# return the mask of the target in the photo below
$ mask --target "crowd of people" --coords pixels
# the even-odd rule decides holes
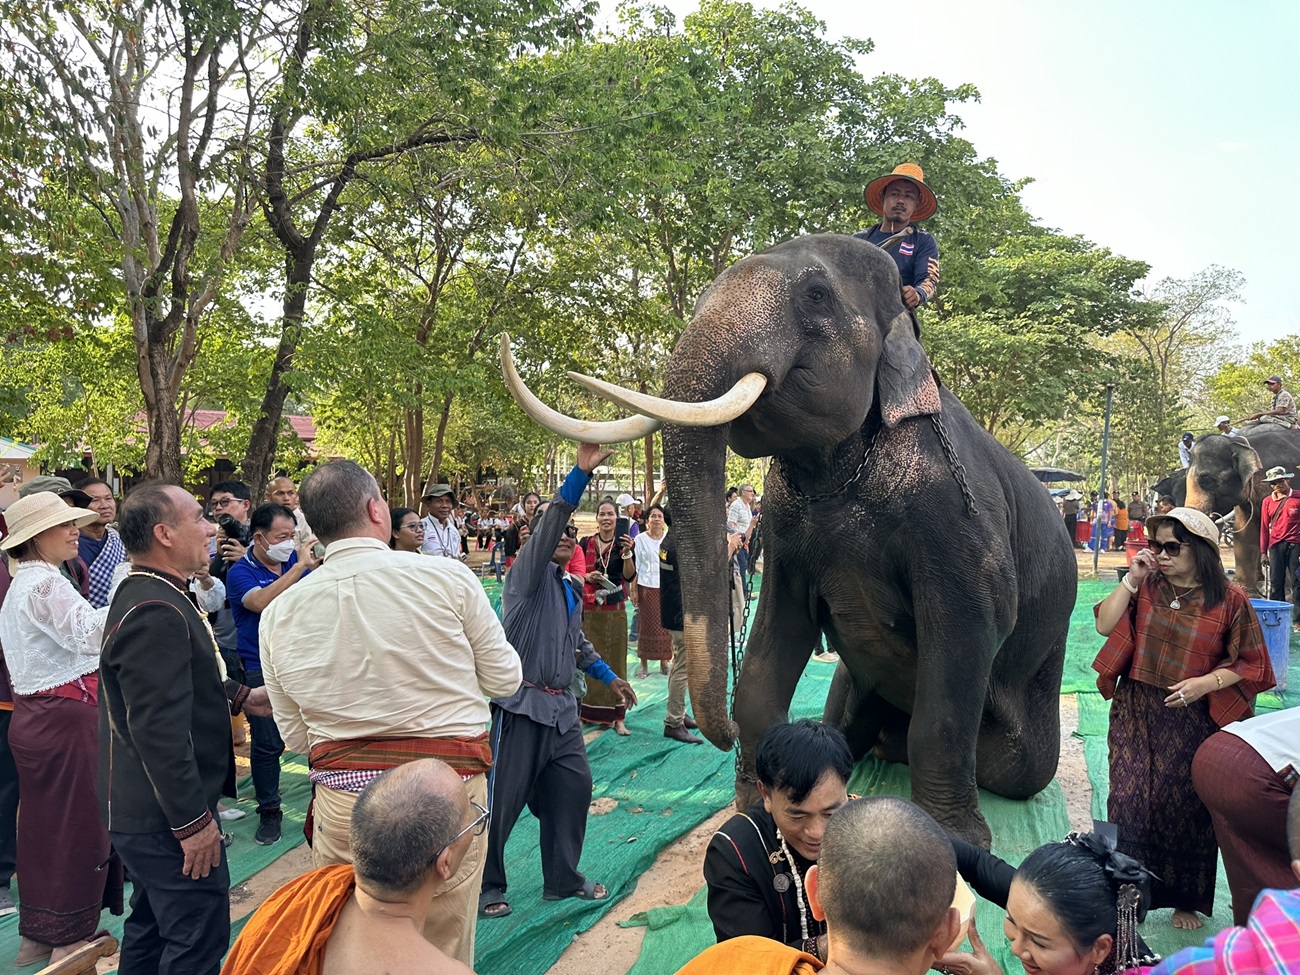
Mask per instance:
[[[639,698],[626,670],[634,642],[643,682],[655,662],[668,679],[663,736],[683,744],[701,744],[689,712],[680,570],[670,508],[626,495],[596,501],[594,533],[581,538],[574,514],[610,450],[581,443],[575,465],[550,501],[531,491],[503,513],[438,482],[424,490],[420,510],[389,506],[372,474],[346,459],[323,462],[300,483],[278,476],[257,495],[238,479],[219,482],[202,501],[180,487],[149,481],[118,502],[106,481],[34,477],[0,521],[0,819],[0,914],[18,912],[18,966],[55,963],[81,973],[120,946],[98,930],[103,909],[121,915],[126,879],[132,892],[118,963],[122,973],[470,972],[480,925],[513,913],[504,849],[525,807],[539,820],[543,899],[607,901],[610,887],[579,870],[593,788],[583,723],[630,734],[625,718]],[[733,815],[711,839],[701,865],[716,943],[680,970],[687,975],[810,972],[993,975],[1001,970],[972,922],[973,891],[1002,910],[1006,945],[1032,975],[1286,971],[1300,967],[1300,797],[1300,710],[1255,717],[1255,697],[1275,682],[1259,623],[1245,593],[1225,577],[1214,521],[1193,509],[1095,495],[1060,499],[1067,529],[1086,520],[1093,546],[1143,542],[1121,584],[1096,606],[1098,688],[1110,701],[1108,822],[1038,848],[1016,866],[946,834],[926,812],[902,797],[852,797],[853,753],[839,730],[817,721],[778,722],[756,744],[757,803]],[[305,822],[314,867],[267,898],[231,946],[227,821],[239,817],[232,719],[247,718],[257,845],[283,841],[281,762],[286,749],[307,757],[313,798]],[[919,168],[907,164],[867,186],[867,201],[883,220],[865,235],[894,254],[909,309],[933,298],[939,271],[935,239],[914,226],[937,206]],[[1236,925],[1205,946],[1159,960],[1137,930],[1151,909],[1172,907],[1175,927],[1197,928],[1213,906],[1216,856],[1223,855]],[[737,485],[723,501],[734,614],[742,621],[761,554],[761,504],[751,484]],[[499,616],[468,563],[471,542],[499,553],[505,572]],[[1272,417],[1285,422],[1288,400],[1277,378]]]

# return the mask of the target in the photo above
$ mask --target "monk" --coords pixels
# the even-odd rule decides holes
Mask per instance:
[[[961,930],[960,913],[952,904],[956,885],[956,861],[947,835],[923,810],[906,800],[892,795],[853,800],[834,813],[826,826],[817,863],[808,870],[805,883],[813,915],[826,922],[827,958],[824,964],[803,950],[768,938],[750,935],[729,939],[709,948],[678,971],[677,975],[809,975],[821,971],[828,975],[884,970],[899,975],[924,975],[958,938]]]
[[[327,866],[307,873],[282,887],[253,914],[228,955],[221,975],[349,975],[362,971],[434,975],[473,975],[470,969],[423,939],[423,925],[435,889],[458,871],[475,836],[487,829],[488,813],[470,802],[458,773],[437,759],[422,759],[393,768],[372,781],[361,793],[351,814],[350,845],[354,863]]]

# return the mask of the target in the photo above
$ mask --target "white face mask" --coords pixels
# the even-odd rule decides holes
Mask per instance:
[[[267,547],[268,558],[272,561],[282,563],[288,560],[295,551],[293,539],[289,539]]]

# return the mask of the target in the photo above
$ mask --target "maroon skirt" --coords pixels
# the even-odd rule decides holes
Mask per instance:
[[[656,588],[638,587],[640,601],[637,615],[639,634],[637,649],[639,659],[644,662],[653,661],[670,661],[673,654],[670,635],[662,625],[660,611],[660,590]]]
[[[1218,730],[1204,698],[1185,708],[1164,706],[1167,690],[1126,678],[1119,681],[1111,706],[1108,743],[1110,779],[1108,819],[1118,827],[1118,849],[1140,861],[1159,879],[1152,882],[1153,908],[1168,907],[1212,915],[1218,852],[1210,814],[1194,790],[1191,770],[1193,758],[1201,744]]]
[[[99,814],[97,791],[98,749],[98,711],[94,705],[64,697],[48,695],[16,695],[8,739],[18,772],[20,800],[17,829],[17,870],[20,897],[19,934],[55,948],[93,937],[99,927],[100,914],[105,905],[122,914],[120,883],[109,883],[110,875],[121,876],[110,868],[110,841]]]

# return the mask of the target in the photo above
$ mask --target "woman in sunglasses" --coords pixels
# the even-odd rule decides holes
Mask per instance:
[[[1143,862],[1158,879],[1152,882],[1153,908],[1172,907],[1174,927],[1193,930],[1202,924],[1196,912],[1209,915],[1213,903],[1217,850],[1210,815],[1192,789],[1191,762],[1199,745],[1222,726],[1252,715],[1255,696],[1275,683],[1259,622],[1245,592],[1226,578],[1219,553],[1219,532],[1206,514],[1184,506],[1147,518],[1148,549],[1134,555],[1129,571],[1115,591],[1095,607],[1097,631],[1108,638],[1093,664],[1102,696],[1113,700],[1110,714],[1108,819],[1118,826],[1119,850]]]

